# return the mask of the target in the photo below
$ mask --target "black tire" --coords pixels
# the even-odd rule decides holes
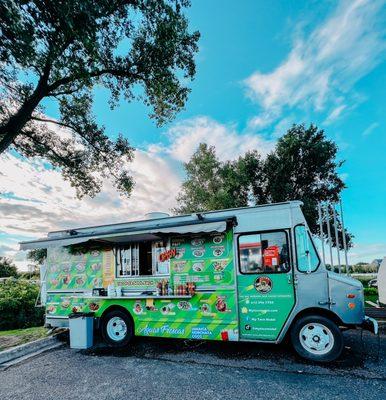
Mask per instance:
[[[291,342],[296,352],[303,358],[316,362],[330,362],[336,360],[342,353],[344,342],[342,333],[337,325],[331,319],[321,316],[315,315],[303,316],[295,322],[291,329]]]
[[[134,328],[132,320],[129,314],[123,311],[119,310],[112,310],[103,316],[101,322],[100,328],[102,337],[106,344],[112,347],[123,347],[127,345],[132,339],[134,335]],[[116,330],[115,337],[113,331],[116,326],[115,332]]]

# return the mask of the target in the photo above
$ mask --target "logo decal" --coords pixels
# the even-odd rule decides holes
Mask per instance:
[[[272,289],[272,282],[270,278],[266,276],[262,276],[257,278],[254,283],[254,286],[257,291],[263,294],[265,294],[271,291]]]

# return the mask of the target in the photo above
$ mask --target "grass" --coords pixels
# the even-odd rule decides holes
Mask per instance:
[[[373,294],[371,295],[365,295],[365,301],[372,301],[373,303],[377,303],[378,297],[378,295]],[[368,307],[373,307],[370,304],[366,303],[365,302],[365,306]]]
[[[34,327],[30,328],[4,331],[0,331],[0,351],[22,344],[42,338],[47,336],[48,329],[42,327]]]
[[[356,277],[355,279],[359,280],[362,284],[365,290],[365,303],[365,307],[372,307],[370,304],[366,303],[366,301],[372,301],[373,303],[377,303],[378,298],[377,289],[373,289],[371,290],[375,293],[366,293],[366,289],[368,288],[368,282],[373,278],[365,277]]]

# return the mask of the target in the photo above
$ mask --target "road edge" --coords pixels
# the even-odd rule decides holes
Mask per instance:
[[[44,338],[38,339],[34,341],[25,343],[0,352],[0,366],[4,364],[19,358],[24,358],[30,354],[34,354],[40,351],[53,347],[57,344],[61,344],[59,337],[57,337],[61,334],[57,334]]]

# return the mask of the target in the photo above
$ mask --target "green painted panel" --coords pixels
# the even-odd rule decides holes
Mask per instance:
[[[106,309],[113,305],[119,305],[127,309],[133,317],[134,321],[136,334],[143,336],[154,336],[184,338],[205,338],[213,340],[234,340],[238,337],[236,311],[235,296],[234,292],[228,292],[202,293],[197,293],[190,299],[162,299],[162,297],[153,299],[111,299],[79,297],[68,294],[50,294],[47,299],[47,311],[50,316],[65,316],[73,312],[86,312],[93,311],[97,317],[101,316]]]
[[[47,270],[47,275],[46,279],[47,285],[47,290],[60,290],[83,289],[91,289],[94,287],[101,287],[103,283],[103,274],[104,252],[96,250],[86,254],[71,255],[65,248],[48,249]]]
[[[238,290],[240,321],[240,337],[244,339],[257,340],[276,340],[287,318],[293,307],[295,301],[293,284],[287,273],[278,273],[261,275],[255,274],[247,274],[238,276]]]
[[[177,256],[171,260],[171,281],[174,286],[188,282],[195,282],[197,287],[204,286],[218,286],[222,288],[227,287],[234,291],[233,235],[232,230],[222,234],[216,234],[177,238],[173,238],[171,242],[171,246],[177,249]]]
[[[160,297],[153,299],[118,299],[92,298],[82,295],[74,296],[71,290],[76,289],[88,290],[114,280],[114,262],[111,251],[96,251],[85,254],[73,255],[68,253],[66,249],[49,250],[48,261],[48,290],[63,290],[69,293],[49,293],[47,299],[47,315],[52,316],[66,316],[72,312],[84,312],[93,311],[98,318],[110,306],[119,305],[127,309],[133,317],[136,335],[219,340],[238,340],[238,325],[233,256],[233,232],[229,231],[222,234],[210,234],[198,236],[172,238],[172,247],[177,248],[177,256],[170,262],[170,282],[175,286],[189,282],[195,282],[198,290],[210,287],[216,290],[208,292],[198,292],[190,299],[164,299]],[[154,290],[160,277],[151,276],[149,277],[130,277],[115,279],[115,285],[140,290]]]

